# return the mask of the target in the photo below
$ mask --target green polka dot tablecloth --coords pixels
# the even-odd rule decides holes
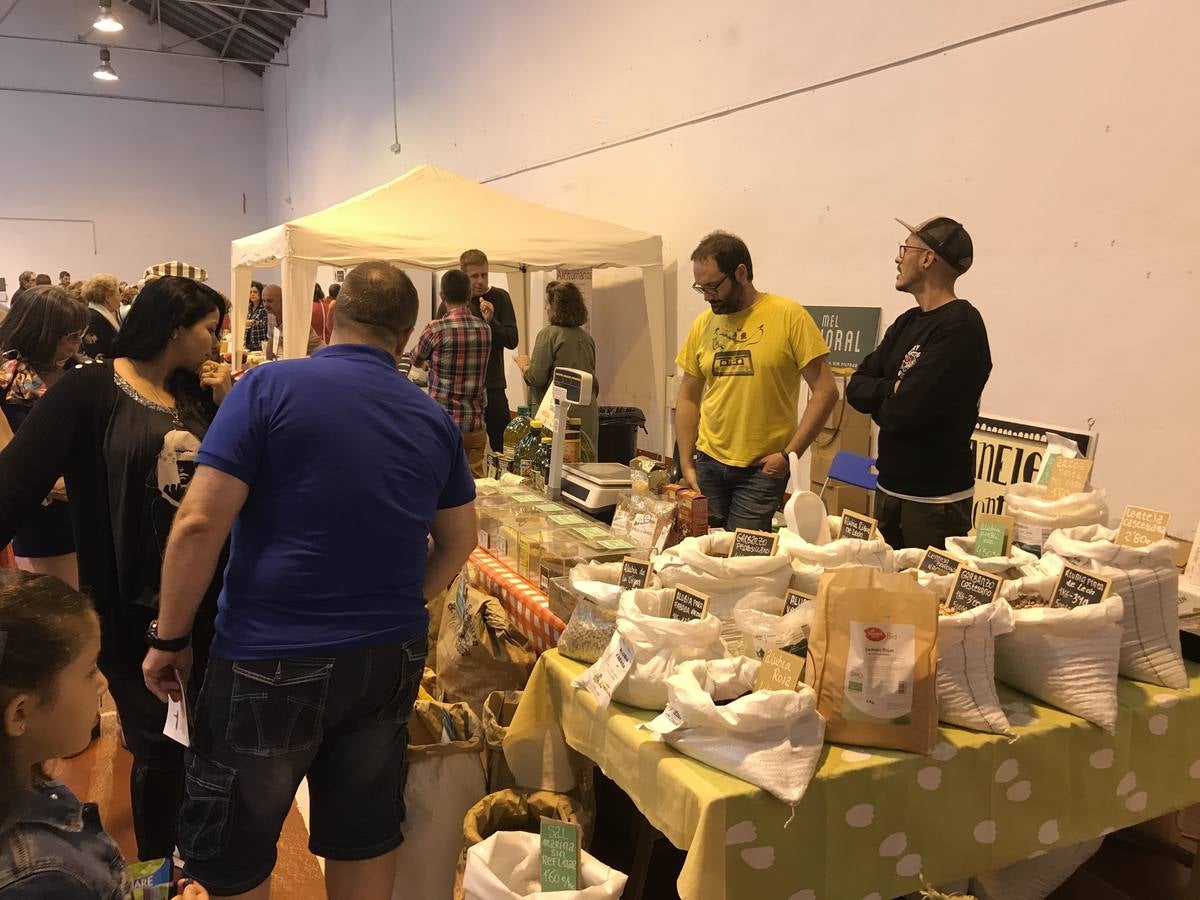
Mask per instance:
[[[588,693],[571,687],[569,682],[586,668],[551,651],[540,657],[510,728],[510,735],[539,735],[546,767],[563,758],[559,740],[591,759],[630,796],[649,821],[688,856],[677,886],[684,900],[885,900],[919,889],[921,873],[931,884],[951,881],[1028,859],[1200,802],[1200,666],[1188,664],[1189,689],[1177,691],[1120,679],[1120,716],[1115,736],[999,684],[1001,699],[1018,736],[1013,740],[943,726],[932,756],[826,744],[816,776],[789,824],[790,808],[758,788],[680,754],[637,725],[655,718],[654,713],[613,704],[602,712]]]

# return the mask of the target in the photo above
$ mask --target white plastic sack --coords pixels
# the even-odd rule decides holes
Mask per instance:
[[[767,650],[792,646],[807,639],[816,604],[805,603],[795,609],[782,615],[751,609],[739,609],[734,611],[734,619],[742,634],[744,655],[760,659]]]
[[[849,539],[833,539],[823,544],[811,543],[789,529],[782,529],[780,533],[780,550],[794,560],[824,568],[852,565],[870,566],[887,573],[895,571],[893,551],[880,535],[871,540]],[[840,526],[840,517],[828,518],[831,534],[836,535]]]
[[[667,702],[667,678],[679,663],[690,660],[722,658],[726,653],[720,638],[721,622],[710,614],[699,620],[683,621],[669,618],[674,588],[627,591],[622,595],[617,616],[617,629],[605,653],[595,665],[573,682],[580,687],[596,667],[602,667],[624,639],[632,649],[633,661],[626,675],[616,685],[611,698],[618,702],[646,709],[662,710]]]
[[[1105,523],[1108,518],[1107,495],[1104,489],[1092,489],[1055,500],[1047,499],[1047,486],[1028,483],[1011,484],[1005,496],[1004,512],[1015,519],[1014,540],[1035,553],[1039,553],[1051,531],[1058,529]]]
[[[396,851],[397,871],[392,900],[406,900],[411,897],[452,897],[458,857],[462,846],[462,824],[467,811],[486,794],[486,780],[482,760],[484,741],[481,722],[466,703],[446,704],[417,700],[409,723],[410,739],[407,755],[409,768],[404,796],[407,813],[404,829],[404,842]],[[450,742],[442,741],[447,734]]]
[[[1114,734],[1117,717],[1117,679],[1122,630],[1123,601],[1119,596],[1111,595],[1101,603],[1073,608],[1034,608],[1013,610],[1014,631],[996,638],[996,676],[1008,684],[1055,707],[1085,719]]]
[[[582,563],[572,568],[568,574],[569,580],[572,588],[592,600],[603,609],[616,610],[621,595],[620,580],[623,562],[613,562],[611,563]],[[659,588],[661,584],[655,574],[650,572],[646,588]]]
[[[576,891],[540,891],[540,835],[517,831],[502,831],[492,835],[468,850],[463,882],[463,894],[466,900],[617,900],[623,892],[627,879],[626,875],[601,863],[585,851],[580,852],[580,881],[583,887]],[[432,895],[412,893],[411,897],[427,897]]]
[[[1178,619],[1179,579],[1174,563],[1175,543],[1165,539],[1141,548],[1130,548],[1115,543],[1116,531],[1099,525],[1094,525],[1053,532],[1045,545],[1047,550],[1079,567],[1112,580],[1111,593],[1118,594],[1125,603],[1119,673],[1128,678],[1177,689],[1186,689],[1188,681],[1181,650]]]
[[[1026,567],[1036,564],[1037,557],[1013,543],[1007,556],[983,558],[975,556],[974,552],[976,539],[973,535],[964,537],[948,537],[945,541],[946,553],[957,560],[982,571],[1007,577],[1017,571],[1023,571]]]
[[[999,636],[1010,633],[1014,626],[1013,610],[1004,599],[998,600],[958,614],[939,616],[937,643],[937,686],[940,722],[978,731],[1008,735],[1012,732],[996,691],[995,682],[995,641]]]
[[[1095,854],[1103,842],[1103,838],[1098,838],[1076,845],[1052,850],[1039,857],[1021,861],[991,873],[974,877],[971,881],[971,892],[980,900],[1044,900],[1089,859]]]
[[[811,687],[801,684],[798,690],[753,690],[760,663],[746,657],[682,663],[668,679],[669,705],[677,711],[683,725],[662,737],[681,752],[713,767],[746,780],[792,806],[800,802],[814,774],[823,744],[824,721],[816,711],[816,696]],[[716,701],[728,701],[725,705],[718,706]]]
[[[734,608],[751,608],[778,612],[782,610],[783,599],[793,574],[790,558],[782,553],[769,557],[746,557],[726,558],[734,539],[734,533],[718,531],[705,536],[688,538],[675,547],[667,550],[655,559],[654,568],[665,588],[683,585],[705,594],[710,598],[709,613],[720,620],[723,638],[731,651],[739,651],[740,635],[732,616]]]
[[[916,570],[920,564],[925,552],[924,548],[900,548],[893,551],[894,564],[896,572],[904,572],[910,570]]]

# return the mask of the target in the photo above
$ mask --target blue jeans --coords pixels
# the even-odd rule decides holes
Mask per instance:
[[[697,450],[694,458],[699,489],[708,500],[709,526],[715,528],[724,528],[730,531],[741,528],[770,532],[773,515],[778,509],[786,491],[789,476],[778,478],[765,474],[760,467],[737,467],[724,464]]]

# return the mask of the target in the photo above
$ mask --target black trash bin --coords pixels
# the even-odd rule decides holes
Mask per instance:
[[[626,464],[637,455],[637,432],[639,428],[645,432],[645,417],[641,408],[602,406],[599,410],[599,418],[597,457],[599,462],[610,462]]]

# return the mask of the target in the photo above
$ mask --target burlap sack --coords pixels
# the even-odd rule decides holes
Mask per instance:
[[[483,725],[485,748],[485,763],[488,791],[494,792],[517,786],[504,754],[503,745],[511,721],[521,697],[523,691],[496,691],[488,696],[483,709]]]

